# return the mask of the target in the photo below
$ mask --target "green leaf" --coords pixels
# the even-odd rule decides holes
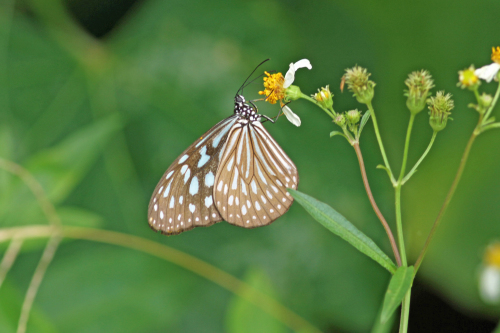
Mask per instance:
[[[368,109],[363,116],[361,120],[358,133],[358,137],[360,136],[363,129],[365,125],[369,119],[371,115],[370,111]]]
[[[500,321],[498,325],[496,328],[492,333],[500,333]]]
[[[116,116],[112,116],[87,126],[68,137],[63,141],[54,147],[43,151],[32,158],[27,164],[27,168],[42,184],[50,199],[54,203],[58,203],[65,199],[67,196],[82,179],[97,158],[112,134],[122,127],[121,123]]]
[[[381,321],[381,316],[383,308],[383,301],[380,305],[379,310],[377,314],[377,316],[372,328],[371,333],[388,333],[393,332],[393,328],[396,320],[396,315],[393,313],[388,320],[386,320],[383,324]]]
[[[388,256],[367,236],[359,230],[343,216],[328,205],[317,200],[310,196],[295,190],[287,189],[297,201],[315,219],[332,232],[348,242],[361,252],[371,258],[392,273],[396,272],[396,266]]]
[[[102,217],[88,210],[77,207],[64,206],[57,209],[57,211],[63,225],[80,226],[80,227],[97,228],[104,226],[104,221]]]
[[[338,135],[342,136],[347,139],[348,139],[346,135],[339,131],[333,131],[331,132],[330,133],[330,137],[332,137],[336,135]]]
[[[234,295],[228,307],[226,317],[226,324],[227,332],[232,333],[243,333],[264,332],[274,333],[287,332],[287,328],[280,322],[270,315],[246,300]],[[250,285],[276,299],[276,296],[272,287],[271,282],[263,270],[257,268],[253,268],[248,271],[244,280]]]
[[[414,269],[413,266],[407,267],[402,266],[397,269],[395,274],[391,278],[387,291],[385,295],[383,306],[380,319],[382,323],[385,323],[392,315],[397,308],[401,303],[405,295],[412,285]]]

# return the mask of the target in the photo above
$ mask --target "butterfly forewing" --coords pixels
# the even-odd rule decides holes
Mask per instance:
[[[298,184],[298,174],[295,165],[258,121],[251,122],[239,121],[232,128],[227,138],[227,142],[224,148],[215,180],[214,197],[218,209],[223,219],[230,223],[243,227],[252,228],[269,224],[287,211],[294,200],[286,190],[286,188],[296,189]]]
[[[208,226],[223,220],[215,205],[213,190],[218,170],[220,157],[230,131],[237,120],[237,116],[233,115],[217,124],[196,141],[181,154],[167,170],[154,190],[148,209],[148,219],[150,227],[165,234],[176,234],[191,229],[196,226]]]

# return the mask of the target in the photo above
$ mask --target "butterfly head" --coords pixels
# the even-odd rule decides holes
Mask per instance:
[[[257,110],[255,106],[250,101],[250,104],[246,103],[244,96],[238,94],[235,98],[235,104],[234,113],[239,116],[243,119],[245,119],[251,122],[256,121],[260,121],[261,116],[257,113]]]

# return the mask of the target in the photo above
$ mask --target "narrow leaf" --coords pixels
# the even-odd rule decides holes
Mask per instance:
[[[391,278],[384,300],[383,307],[380,320],[383,324],[388,320],[401,303],[405,295],[412,285],[414,269],[413,266],[407,267],[402,266],[397,269],[395,274]]]
[[[359,128],[359,132],[358,137],[360,136],[363,129],[365,125],[369,119],[371,115],[370,111],[368,109],[363,116],[361,120]]]
[[[347,139],[346,135],[341,132],[337,131],[333,131],[331,132],[330,133],[330,137],[332,137],[336,135],[338,135],[342,136]]]
[[[317,200],[301,192],[290,189],[287,189],[291,194],[304,209],[315,219],[325,227],[352,245],[361,252],[371,258],[392,273],[396,272],[396,266],[388,256],[367,236],[359,230],[343,216],[328,205]]]
[[[381,316],[383,308],[383,302],[381,302],[375,321],[371,330],[371,333],[389,333],[393,332],[393,328],[395,324],[396,318],[396,317],[395,313],[392,314],[390,318],[383,323],[381,321]]]

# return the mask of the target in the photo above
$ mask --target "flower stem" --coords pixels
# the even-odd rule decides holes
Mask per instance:
[[[500,82],[498,86],[492,102],[489,108],[485,114],[484,120],[487,121],[491,113],[497,102],[500,95]]]
[[[406,170],[407,158],[409,149],[409,145],[411,136],[412,129],[415,117],[415,113],[411,113],[411,114],[408,126],[406,138],[405,143],[403,158],[400,174],[398,180],[399,183],[401,183],[401,179],[402,180]]]
[[[405,249],[403,231],[402,225],[401,208],[401,183],[398,183],[396,187],[395,188],[395,199],[396,219],[397,233],[398,237],[399,249],[401,257],[402,264],[403,266],[407,266],[406,252]]]
[[[411,177],[416,170],[417,168],[426,156],[430,150],[434,142],[438,132],[434,131],[430,142],[427,148],[423,154],[410,171],[401,181],[402,185],[406,183]]]
[[[408,331],[409,315],[410,304],[411,294],[411,287],[407,292],[404,298],[402,303],[401,314],[400,328],[399,333],[407,333]]]
[[[475,139],[480,133],[474,130],[467,144],[461,159],[460,164],[453,182],[450,189],[434,223],[423,248],[420,253],[418,258],[415,264],[415,269],[414,274],[416,274],[419,268],[426,253],[430,243],[440,222],[451,200],[460,180],[464,170],[470,151]],[[482,121],[481,116],[478,125],[479,127]]]
[[[301,93],[300,97],[307,100],[312,103],[316,105],[322,109],[324,111],[333,119],[335,119],[335,112],[333,109],[333,108],[330,110],[322,106],[314,99],[309,96],[305,95],[306,94]]]
[[[389,172],[391,180],[393,184],[395,183],[395,179],[394,178],[388,161],[383,144],[380,134],[377,121],[375,114],[374,109],[371,102],[369,102],[366,104],[371,114],[372,119],[373,121],[375,132],[377,139],[385,165],[385,166]]]
[[[376,203],[371,190],[366,173],[363,157],[358,142],[355,142],[353,145],[357,155],[361,171],[363,181],[368,197],[373,208],[377,216],[381,222],[387,234],[398,266],[401,266],[401,260],[397,245],[392,232],[388,224]]]

